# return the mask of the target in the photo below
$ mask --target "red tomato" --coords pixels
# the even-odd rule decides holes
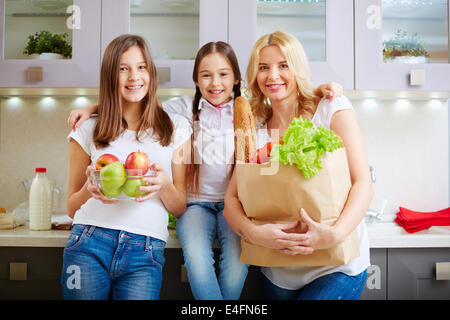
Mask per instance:
[[[250,163],[259,163],[257,164],[265,163],[270,161],[270,155],[272,148],[273,143],[272,142],[268,142],[267,144],[257,150],[255,155],[250,161]]]

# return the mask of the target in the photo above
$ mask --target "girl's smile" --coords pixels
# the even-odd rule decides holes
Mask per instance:
[[[140,102],[148,93],[150,81],[150,77],[145,58],[141,50],[138,46],[132,46],[122,54],[120,61],[119,86],[120,94],[124,102],[129,103],[133,103]]]
[[[225,91],[223,90],[208,90],[208,92],[212,95],[218,96],[219,95],[223,93]]]
[[[126,89],[129,90],[135,91],[140,89],[144,87],[144,85],[132,85],[128,86],[125,86]]]
[[[204,56],[199,65],[198,80],[196,83],[204,99],[205,99],[214,106],[219,106],[229,101],[233,90],[233,86],[239,82],[239,80],[235,80],[235,77],[228,59],[219,53],[212,53]]]

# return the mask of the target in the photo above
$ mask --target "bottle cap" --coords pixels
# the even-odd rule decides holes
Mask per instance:
[[[40,172],[41,173],[46,173],[46,168],[36,168],[35,171],[36,173]]]

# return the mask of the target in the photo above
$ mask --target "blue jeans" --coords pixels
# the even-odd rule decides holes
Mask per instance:
[[[204,300],[234,300],[239,299],[248,271],[248,265],[244,264],[239,261],[241,251],[240,238],[232,231],[223,215],[224,202],[193,202],[187,204],[187,210],[177,220],[177,234],[181,242],[183,251],[185,265],[188,274],[191,290],[195,299]],[[221,251],[219,262],[219,277],[216,276],[214,264],[214,259],[213,244],[216,238],[219,240]]]
[[[100,300],[111,299],[120,300],[124,299],[139,300],[148,299],[155,300],[159,299],[162,279],[162,271],[165,260],[164,255],[165,242],[148,236],[133,234],[128,232],[87,225],[76,224],[73,227],[64,250],[61,280],[63,299],[92,300]]]
[[[367,269],[359,274],[354,276],[350,276],[341,272],[337,272],[325,275],[316,279],[302,288],[297,290],[290,290],[278,287],[265,277],[268,298],[272,300],[357,300],[361,294],[365,285],[367,276]]]

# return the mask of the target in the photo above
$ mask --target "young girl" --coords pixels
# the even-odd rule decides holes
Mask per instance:
[[[303,234],[290,232],[296,224],[275,224],[255,225],[248,219],[238,198],[236,176],[232,177],[226,194],[224,214],[231,228],[249,241],[270,248],[279,249],[286,254],[311,254],[314,250],[330,248],[343,241],[356,227],[358,231],[360,255],[343,266],[266,267],[261,269],[266,277],[269,298],[276,299],[358,299],[366,281],[366,268],[370,265],[368,239],[363,218],[368,208],[373,195],[373,189],[361,134],[350,102],[343,96],[332,101],[318,98],[313,90],[307,58],[301,45],[295,37],[282,31],[277,31],[259,38],[253,48],[247,74],[252,98],[250,102],[255,114],[261,125],[258,134],[258,147],[283,134],[294,117],[301,116],[312,120],[315,126],[321,125],[334,131],[342,138],[346,151],[352,184],[346,204],[340,216],[334,225],[330,226],[313,221],[303,209],[299,213],[299,217],[308,225],[308,231]],[[265,102],[270,99],[270,105]]]
[[[221,41],[206,43],[198,52],[194,64],[193,77],[196,87],[195,97],[185,96],[179,99],[164,102],[163,106],[166,111],[176,113],[187,117],[194,129],[192,148],[192,160],[188,170],[188,197],[187,210],[177,220],[177,234],[181,243],[191,289],[195,299],[239,299],[247,274],[248,266],[240,262],[240,239],[229,227],[223,216],[224,196],[231,176],[234,160],[233,104],[234,98],[241,95],[240,88],[241,76],[236,56],[230,45]],[[71,111],[68,121],[73,130],[96,110],[96,105],[79,110]],[[322,85],[317,91],[320,95],[326,94],[330,98],[336,93],[340,96],[342,89],[339,84]],[[215,274],[213,244],[217,238],[221,248],[219,262],[219,277]]]
[[[185,118],[174,115],[170,117],[162,108],[156,98],[157,82],[156,69],[145,41],[140,36],[122,35],[112,41],[105,50],[101,71],[98,117],[87,119],[76,132],[71,132],[68,138],[70,159],[69,182],[67,206],[69,216],[73,218],[73,228],[64,250],[62,276],[63,299],[159,299],[164,261],[163,251],[168,237],[167,227],[168,223],[167,210],[178,216],[186,210],[185,164],[177,157],[189,154],[191,129]],[[138,188],[147,193],[133,201],[109,201],[91,181],[89,175],[98,158],[105,153],[114,154],[123,164],[128,154],[139,149],[150,157],[155,176],[141,179],[147,184]]]

